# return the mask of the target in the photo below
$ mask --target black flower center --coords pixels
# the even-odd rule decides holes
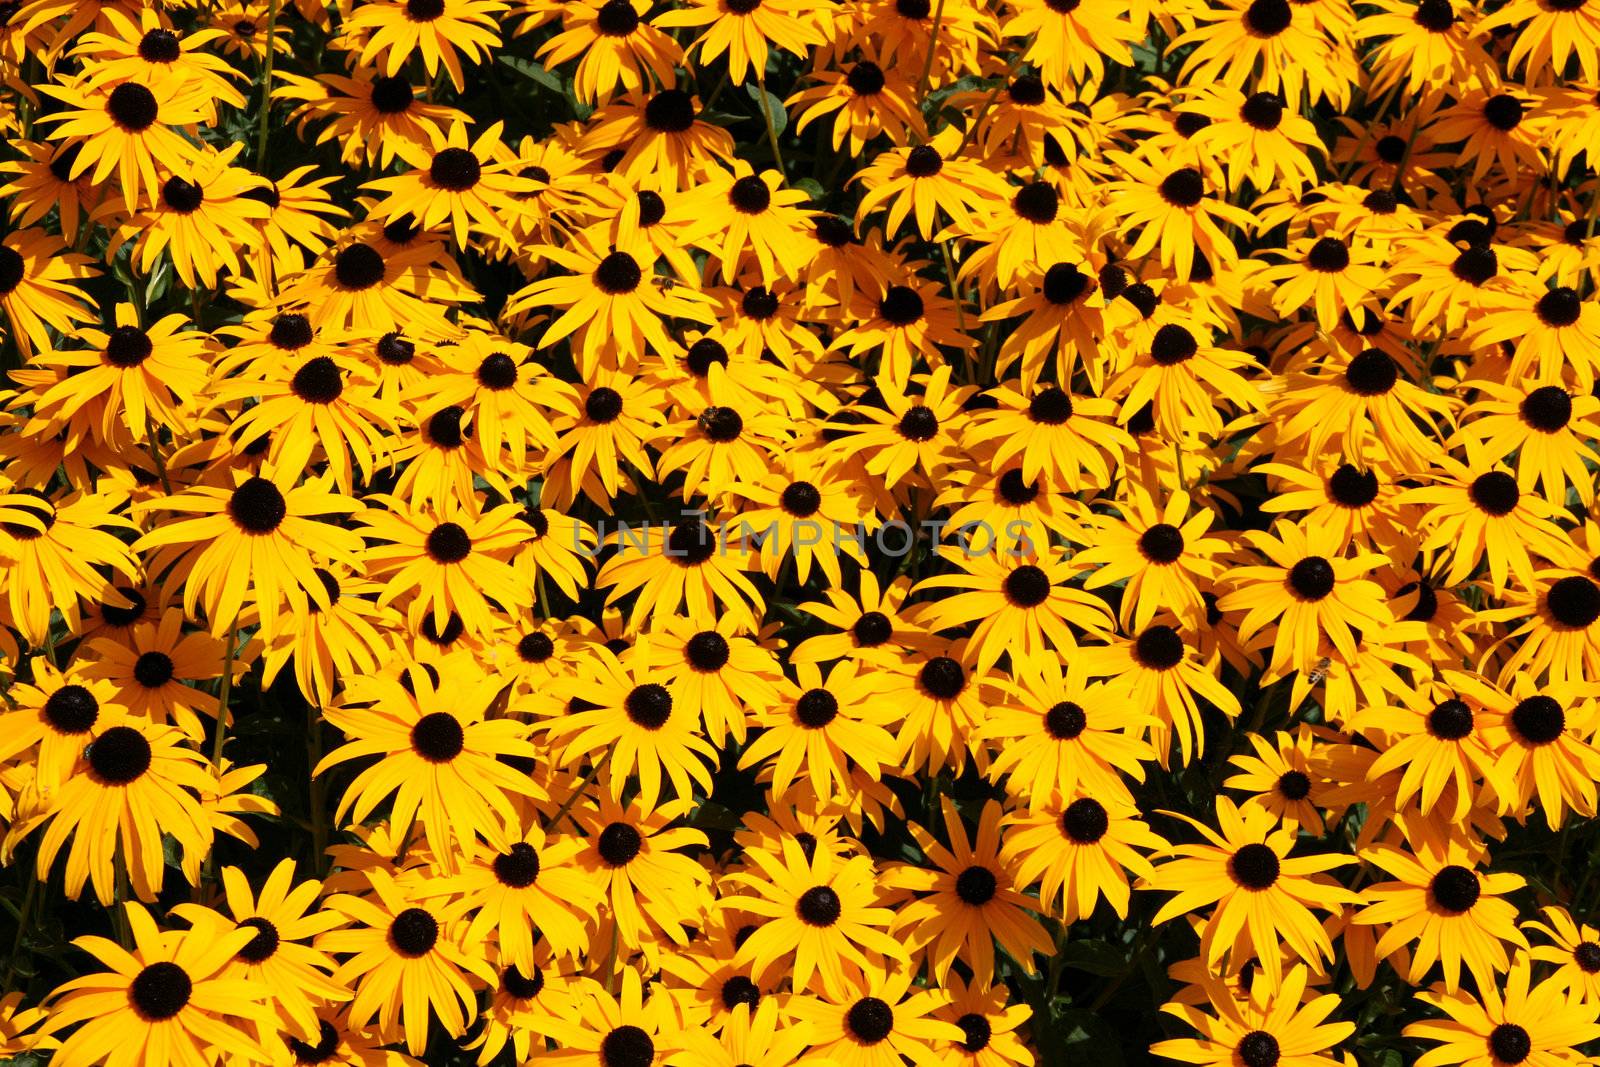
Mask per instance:
[[[1276,1038],[1264,1031],[1258,1030],[1249,1033],[1240,1039],[1237,1049],[1240,1060],[1248,1067],[1275,1067],[1280,1058],[1280,1047]]]
[[[116,86],[108,96],[106,110],[117,124],[127,131],[136,133],[146,130],[156,122],[159,110],[158,101],[150,90],[137,82],[125,82]]]
[[[1571,629],[1584,629],[1600,618],[1600,588],[1590,579],[1580,576],[1569,576],[1556,580],[1546,592],[1546,602],[1549,612],[1559,624]]]
[[[1332,236],[1319,239],[1312,246],[1306,257],[1306,265],[1313,270],[1325,273],[1336,273],[1345,269],[1351,263],[1348,247],[1343,240]]]
[[[58,689],[47,698],[42,709],[43,716],[56,732],[64,734],[80,734],[88,731],[98,719],[99,706],[97,700],[87,688],[76,684],[67,684]]]
[[[537,997],[544,987],[545,981],[542,969],[534,967],[532,976],[526,976],[514,965],[504,971],[501,978],[501,986],[508,996],[521,1001],[527,1001]]]
[[[304,314],[288,313],[276,317],[267,338],[275,347],[285,351],[295,351],[312,343],[314,339],[314,332],[309,320]]]
[[[1413,14],[1414,23],[1433,33],[1443,33],[1452,28],[1456,21],[1452,4],[1447,0],[1422,0]]]
[[[1087,727],[1086,713],[1080,705],[1072,701],[1062,701],[1053,705],[1044,715],[1044,725],[1047,732],[1052,738],[1059,740],[1070,740],[1079,736]]]
[[[720,990],[720,998],[724,1007],[730,1011],[742,1004],[753,1010],[760,1003],[762,995],[759,987],[746,975],[733,975],[724,981]]]
[[[1028,504],[1037,498],[1040,490],[1037,480],[1029,483],[1023,482],[1020,468],[1013,467],[1004,472],[997,482],[997,492],[1001,499],[1011,506],[1020,506]]]
[[[1134,652],[1139,663],[1149,669],[1158,670],[1168,670],[1178,665],[1183,658],[1185,650],[1183,639],[1175,629],[1168,625],[1158,624],[1147,628],[1136,638]]]
[[[663,686],[657,683],[646,683],[634,687],[625,699],[624,704],[625,711],[631,721],[644,729],[654,731],[664,726],[672,714],[673,702],[670,692]]]
[[[804,726],[811,729],[820,729],[834,720],[838,713],[839,708],[837,698],[829,691],[820,688],[808,690],[798,699],[795,706],[795,717]]]
[[[1295,563],[1288,572],[1287,581],[1294,594],[1303,600],[1318,601],[1329,595],[1334,588],[1336,577],[1331,563],[1321,556],[1309,556]]]
[[[323,405],[330,404],[341,396],[344,383],[340,369],[333,359],[327,356],[317,356],[304,363],[294,374],[290,384],[294,394],[307,403]]]
[[[440,564],[454,564],[466,559],[472,550],[472,542],[465,529],[455,522],[445,522],[436,526],[428,535],[425,542],[425,549],[430,558]]]
[[[455,449],[460,447],[466,442],[462,422],[466,410],[459,406],[451,406],[440,410],[427,420],[426,431],[428,438],[437,446],[447,449]]]
[[[982,1015],[974,1013],[967,1013],[956,1019],[956,1025],[964,1032],[961,1047],[970,1053],[980,1052],[988,1046],[992,1036],[992,1028],[990,1022]]]
[[[440,931],[437,919],[428,911],[418,907],[410,907],[400,912],[390,923],[389,939],[393,947],[401,956],[412,959],[423,957],[435,946]]]
[[[643,275],[640,265],[629,252],[613,251],[602,259],[596,268],[593,276],[596,286],[607,294],[618,295],[630,293],[636,290],[642,281]]]
[[[879,303],[879,315],[893,326],[901,327],[908,326],[922,319],[925,308],[923,299],[914,289],[901,285],[891,285]]]
[[[940,424],[937,415],[927,406],[919,404],[908,409],[898,422],[897,427],[901,435],[911,441],[919,442],[931,439],[938,433]]]
[[[367,243],[355,242],[342,249],[335,255],[333,263],[335,280],[341,288],[352,291],[362,291],[377,285],[384,280],[386,267],[382,256]]]
[[[728,198],[733,207],[741,213],[749,215],[759,214],[767,209],[771,201],[771,191],[762,179],[752,174],[738,179],[730,187]]]
[[[1363,199],[1363,206],[1376,215],[1389,215],[1394,214],[1398,207],[1398,200],[1391,191],[1380,189],[1368,193]]]
[[[117,586],[116,591],[129,602],[129,607],[122,607],[110,604],[102,600],[99,605],[99,610],[102,620],[108,625],[120,628],[131,626],[143,618],[147,607],[147,601],[143,594],[131,587]]]
[[[764,321],[775,316],[779,310],[779,300],[767,287],[758,285],[746,291],[741,298],[741,310],[745,316],[760,321]]]
[[[697,518],[680,521],[674,525],[666,540],[666,555],[681,566],[695,566],[705,563],[717,550],[717,536],[705,523]]]
[[[1399,378],[1399,369],[1392,357],[1381,349],[1370,348],[1362,351],[1351,360],[1345,371],[1346,383],[1352,391],[1361,396],[1375,396],[1385,394],[1393,388]]]
[[[1076,265],[1068,263],[1056,263],[1046,272],[1042,284],[1043,295],[1048,302],[1056,306],[1065,306],[1072,303],[1091,290],[1094,284],[1093,279]]]
[[[1191,358],[1198,352],[1198,342],[1191,332],[1184,326],[1174,323],[1170,323],[1161,327],[1156,333],[1152,341],[1151,354],[1153,361],[1162,366],[1174,366]]]
[[[518,382],[519,368],[517,363],[509,354],[497,352],[490,355],[481,361],[476,373],[477,382],[485,388],[494,391],[502,391],[512,387]]]
[[[1182,208],[1192,208],[1199,204],[1204,196],[1204,180],[1199,170],[1191,167],[1185,167],[1172,172],[1161,182],[1158,191],[1162,198],[1171,205]],[[1264,2],[1282,4],[1284,0],[1255,0],[1258,4]]]
[[[620,822],[612,822],[602,829],[597,842],[597,850],[603,861],[613,868],[625,866],[638,856],[643,847],[643,838],[634,826]]]
[[[1069,804],[1060,817],[1061,828],[1066,837],[1077,844],[1094,844],[1103,838],[1109,829],[1109,816],[1104,806],[1093,798],[1082,797]]]
[[[1431,621],[1437,613],[1439,605],[1437,593],[1431,586],[1424,583],[1410,582],[1398,588],[1394,595],[1394,599],[1402,599],[1413,592],[1417,592],[1417,601],[1404,616],[1405,621]]]
[[[877,64],[870,61],[862,61],[855,64],[847,74],[845,80],[850,89],[858,96],[875,96],[883,90],[885,83],[885,74]]]
[[[1527,1030],[1518,1024],[1510,1023],[1503,1023],[1496,1026],[1491,1032],[1488,1039],[1489,1048],[1496,1060],[1508,1064],[1518,1064],[1527,1059],[1531,1052],[1531,1040]]]
[[[1502,517],[1512,512],[1518,504],[1520,493],[1515,480],[1510,474],[1502,471],[1492,471],[1483,474],[1474,479],[1469,489],[1470,498],[1482,511],[1491,516]]]
[[[1071,398],[1065,391],[1056,386],[1050,386],[1035,395],[1030,402],[1028,412],[1030,419],[1035,422],[1046,425],[1062,425],[1072,416],[1074,410]]]
[[[135,680],[142,686],[148,689],[157,689],[167,684],[174,677],[174,663],[168,654],[158,651],[149,651],[141,654],[135,662],[133,673]]]
[[[199,208],[205,198],[201,187],[182,178],[174,176],[168,179],[163,185],[161,195],[163,203],[177,214],[189,215]]]
[[[1303,800],[1309,795],[1311,788],[1311,781],[1305,773],[1297,770],[1289,770],[1280,775],[1277,782],[1277,789],[1281,796],[1290,801],[1298,801]]]
[[[1035,75],[1023,74],[1012,81],[1006,90],[1012,103],[1025,107],[1035,107],[1045,102],[1046,90],[1043,81]]]
[[[1055,221],[1059,207],[1059,196],[1053,185],[1045,181],[1037,181],[1026,185],[1017,191],[1012,201],[1013,210],[1021,217],[1037,224],[1045,224]]]
[[[1213,124],[1210,117],[1194,112],[1179,112],[1173,119],[1173,125],[1176,132],[1186,139],[1192,138],[1195,134]]]
[[[685,644],[685,656],[690,665],[696,670],[702,672],[712,672],[720,670],[727,663],[730,656],[730,647],[726,639],[719,633],[712,629],[694,634]]]
[[[596,12],[596,24],[602,34],[614,37],[626,37],[638,28],[640,20],[636,11],[628,0],[609,0]]]
[[[1351,510],[1361,508],[1371,503],[1378,495],[1380,485],[1374,471],[1362,471],[1349,464],[1342,464],[1329,478],[1327,485],[1328,495],[1336,503]]]
[[[705,409],[696,421],[707,438],[716,443],[728,443],[738,439],[742,435],[743,419],[733,407],[714,405]]]
[[[1524,398],[1519,408],[1522,419],[1533,429],[1546,433],[1555,433],[1566,427],[1572,415],[1572,398],[1564,388],[1552,384],[1536,388]]]
[[[1274,130],[1280,125],[1285,108],[1285,101],[1275,93],[1259,92],[1250,96],[1241,107],[1239,115],[1247,124],[1258,130],[1267,131]]]
[[[906,158],[905,167],[906,173],[914,178],[930,177],[939,173],[943,166],[943,160],[937,150],[927,145],[920,145],[911,149]]]
[[[155,29],[145,33],[141,39],[138,48],[139,56],[149,63],[170,64],[179,59],[182,51],[179,39],[172,31],[164,29]]]
[[[938,656],[926,663],[919,672],[919,679],[922,686],[930,695],[940,700],[952,700],[962,692],[966,685],[966,672],[959,662],[947,656]]]
[[[151,746],[142,733],[129,726],[116,726],[104,732],[89,745],[87,755],[91,770],[100,780],[113,785],[124,785],[137,779],[149,769],[153,758]]]
[[[663,133],[681,133],[691,129],[696,117],[696,111],[691,94],[679,89],[666,89],[653,96],[646,104],[644,113],[646,125],[651,129]]]
[[[429,762],[438,764],[452,761],[463,751],[465,739],[463,726],[451,713],[440,711],[423,715],[413,726],[411,732],[412,746],[417,755]]]
[[[317,1044],[311,1045],[291,1036],[287,1040],[287,1045],[297,1064],[309,1065],[322,1064],[332,1059],[337,1052],[341,1039],[338,1031],[327,1019],[320,1019]]]
[[[248,963],[260,963],[272,957],[279,947],[280,937],[277,928],[271,921],[258,916],[241,920],[238,926],[252,928],[255,932],[251,941],[238,951],[237,958]]]
[[[592,390],[585,401],[585,415],[591,421],[598,424],[607,424],[617,419],[622,413],[623,399],[617,391],[609,387],[601,386]]]
[[[269,480],[259,477],[252,477],[240,484],[232,493],[229,504],[229,512],[234,521],[246,532],[257,535],[266,535],[277,529],[287,515],[287,504],[281,491]]]
[[[796,915],[806,924],[813,927],[828,927],[837,922],[842,913],[842,903],[835,890],[828,886],[814,886],[801,894],[796,903]]]
[[[1550,327],[1557,328],[1573,325],[1579,319],[1582,307],[1580,297],[1574,289],[1564,286],[1549,290],[1540,297],[1535,306],[1535,312],[1541,322]]]
[[[1292,19],[1292,10],[1286,0],[1253,0],[1245,13],[1243,20],[1248,32],[1263,37],[1274,37],[1288,29]],[[1266,1065],[1251,1065],[1251,1067],[1266,1067]]]
[[[1025,608],[1035,607],[1048,599],[1051,589],[1051,583],[1045,572],[1038,567],[1030,564],[1026,564],[1015,569],[1008,574],[1003,583],[1004,592],[1008,600],[1015,606]]]
[[[685,355],[685,363],[689,373],[698,378],[708,377],[712,364],[726,366],[728,362],[727,350],[721,343],[711,338],[701,338],[691,345]]]
[[[1470,910],[1479,898],[1481,889],[1477,874],[1469,868],[1459,865],[1448,865],[1437,872],[1431,881],[1430,888],[1433,899],[1444,910],[1457,914]]]
[[[1251,843],[1240,847],[1232,856],[1229,864],[1232,875],[1240,885],[1257,890],[1263,890],[1271,886],[1277,881],[1280,870],[1280,861],[1275,852],[1265,844]]]
[[[407,112],[414,100],[414,91],[412,86],[405,78],[381,76],[374,79],[372,83],[369,98],[370,103],[380,114],[393,115]]]
[[[852,635],[858,647],[878,647],[888,642],[893,637],[893,628],[887,616],[877,611],[871,611],[863,614],[857,619],[852,628]]]
[[[1451,269],[1455,277],[1476,286],[1481,286],[1496,275],[1498,268],[1498,259],[1496,253],[1488,247],[1471,247],[1461,252],[1453,263]]]
[[[1585,941],[1578,944],[1573,950],[1574,962],[1584,971],[1591,974],[1600,973],[1600,944],[1592,941]]]
[[[845,1018],[846,1029],[863,1045],[875,1045],[886,1039],[894,1028],[894,1015],[892,1007],[880,998],[868,996],[856,1001],[847,1012]]]
[[[796,481],[786,487],[780,497],[781,506],[791,515],[802,518],[815,514],[820,508],[822,501],[821,494],[814,484],[807,481]]]
[[[1560,737],[1565,727],[1564,709],[1558,701],[1546,695],[1538,694],[1520,701],[1512,710],[1510,720],[1516,733],[1524,742],[1534,746],[1550,744]]]
[[[402,366],[411,363],[415,357],[415,346],[413,342],[402,337],[397,333],[391,332],[380,338],[375,346],[375,353],[381,362],[393,366]]]
[[[554,653],[554,643],[547,635],[537,632],[524,635],[518,642],[517,649],[519,658],[528,663],[535,664],[546,662]]]
[[[540,856],[533,846],[525,842],[514,843],[508,852],[496,856],[493,862],[493,872],[501,884],[514,889],[522,889],[534,884],[540,873],[541,867]]]
[[[1512,95],[1502,93],[1489,98],[1483,106],[1483,114],[1486,121],[1495,128],[1504,132],[1508,132],[1516,128],[1522,120],[1524,108],[1522,102]]]
[[[962,870],[956,878],[955,891],[960,900],[971,906],[981,907],[994,898],[998,889],[998,883],[995,875],[989,868],[979,865],[971,865]]]
[[[407,16],[413,21],[420,22],[428,22],[436,19],[443,15],[445,7],[445,0],[407,0],[405,7]]]
[[[129,369],[140,365],[153,353],[153,345],[147,334],[141,329],[135,326],[118,326],[109,334],[104,356],[107,363],[120,368]]]
[[[1474,728],[1475,716],[1470,706],[1459,699],[1451,698],[1438,703],[1428,715],[1427,723],[1429,732],[1434,737],[1445,740],[1459,740],[1468,736]]]
[[[193,990],[192,980],[184,968],[173,962],[162,961],[145,966],[129,984],[128,994],[131,1005],[145,1020],[160,1021],[173,1018],[189,1003]]]

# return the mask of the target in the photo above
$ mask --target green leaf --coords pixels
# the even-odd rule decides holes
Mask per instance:
[[[566,89],[559,75],[532,61],[511,55],[501,54],[498,58],[500,63],[515,72],[560,96],[566,96]]]
[[[1062,964],[1073,969],[1104,977],[1117,977],[1127,969],[1127,958],[1122,948],[1102,941],[1070,941],[1063,948],[1060,954]]]
[[[795,188],[807,193],[813,202],[821,203],[825,196],[825,192],[820,182],[813,178],[807,177],[801,179],[794,183]]]
[[[776,134],[781,136],[786,128],[788,119],[786,110],[780,98],[753,83],[746,86],[746,90],[756,107],[759,116],[763,105],[763,97],[765,101],[765,106],[773,128]]]

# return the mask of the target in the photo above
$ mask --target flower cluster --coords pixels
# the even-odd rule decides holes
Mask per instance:
[[[603,1067],[1009,1067],[1154,1056],[1213,1067],[1577,1067],[1600,1036],[1600,819],[1600,301],[1600,4],[1573,0],[29,0],[0,4],[0,295],[8,385],[0,405],[0,889],[14,935],[0,1002],[0,1054],[77,1065],[524,1063]]]

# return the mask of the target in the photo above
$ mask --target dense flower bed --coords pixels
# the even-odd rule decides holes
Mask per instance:
[[[1595,517],[1600,255],[1600,5],[1584,0],[250,0],[0,2],[3,366],[0,412],[0,922],[0,1056],[65,1065],[555,1063],[601,1067],[992,1067],[1175,1061],[1222,1067],[1576,1067],[1599,1042],[1600,519]]]

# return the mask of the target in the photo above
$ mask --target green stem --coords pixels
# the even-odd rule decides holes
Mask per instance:
[[[325,874],[327,843],[326,780],[312,773],[309,779],[309,801],[313,840],[312,871],[318,878]],[[322,721],[318,707],[308,704],[307,723],[308,770],[314,771],[322,759]]]
[[[238,631],[236,624],[229,629],[226,646],[224,668],[219,687],[216,729],[211,760],[220,779],[223,772],[223,759],[229,715],[229,703],[231,697]],[[195,887],[197,895],[202,885],[212,882],[216,865],[214,842],[213,848],[207,852],[199,885]]]
[[[933,19],[928,46],[928,53],[919,78],[915,95],[920,108],[923,104],[936,52],[936,47],[941,26],[943,12],[945,8],[945,0],[938,0]]]
[[[147,439],[164,493],[170,497],[172,490],[166,465],[158,433],[154,422],[153,415],[147,412],[146,425]]]
[[[573,806],[586,790],[588,785],[611,758],[612,749],[608,747],[606,751],[598,761],[594,762],[574,786],[572,792],[555,815],[547,824],[547,828],[553,830],[570,811]]]
[[[775,166],[779,173],[787,180],[775,125],[771,113],[768,94],[765,87],[764,72],[757,80],[761,111],[774,157]]]
[[[265,172],[265,157],[270,117],[272,83],[275,55],[275,26],[279,12],[280,0],[271,0],[266,28],[267,47],[263,75],[263,98],[257,131],[256,164],[258,172]]]
[[[18,917],[18,926],[6,967],[4,979],[0,986],[6,993],[13,992],[12,983],[15,976],[26,931],[30,922],[39,882],[32,872],[28,872],[28,885]]]

